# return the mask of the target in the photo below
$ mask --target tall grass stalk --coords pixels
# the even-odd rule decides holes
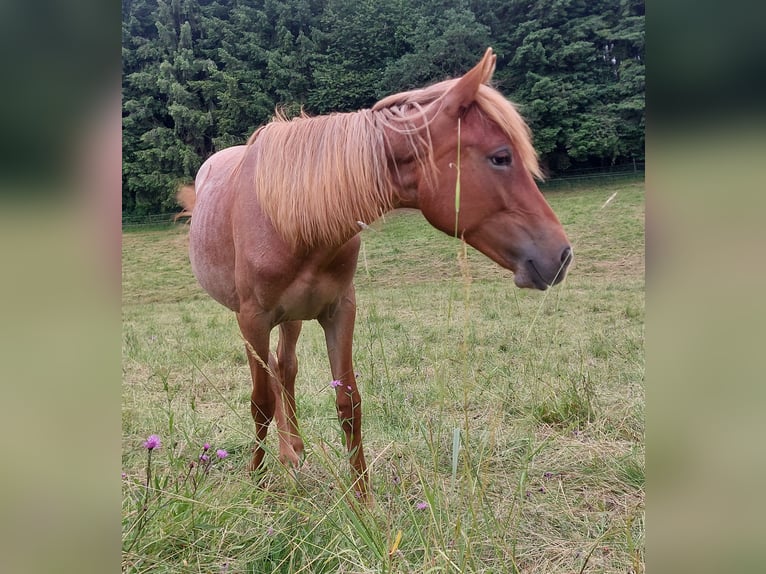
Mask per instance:
[[[460,207],[461,197],[460,198],[461,192],[461,118],[458,116],[457,129],[457,149],[456,166],[455,203],[455,228],[454,237],[458,238],[459,227],[458,227]]]
[[[456,160],[455,164],[450,164],[450,167],[454,167],[456,171],[455,194],[455,220],[454,237],[459,240],[459,219],[461,200],[461,117],[457,118],[457,139]],[[454,299],[454,291],[451,289],[447,314],[448,322],[451,318],[452,314],[452,306]]]

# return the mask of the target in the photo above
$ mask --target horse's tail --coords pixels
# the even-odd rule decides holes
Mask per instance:
[[[184,210],[175,215],[173,219],[174,222],[183,217],[192,218],[192,212],[196,202],[196,193],[194,185],[181,185],[176,193],[176,201]]]

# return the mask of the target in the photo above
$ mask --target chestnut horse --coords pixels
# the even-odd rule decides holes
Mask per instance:
[[[323,328],[336,395],[337,412],[345,437],[357,491],[365,496],[369,480],[362,442],[360,397],[352,363],[352,340],[356,310],[353,280],[360,246],[359,229],[393,208],[417,208],[435,228],[459,237],[514,274],[516,286],[543,290],[563,280],[573,254],[563,228],[533,181],[541,175],[528,127],[512,104],[489,85],[496,59],[490,47],[480,62],[462,77],[385,98],[369,110],[315,117],[301,116],[288,121],[280,114],[253,134],[246,145],[228,148],[214,154],[201,167],[195,180],[196,196],[183,201],[186,210],[194,209],[190,231],[190,260],[195,277],[213,298],[235,312],[246,346],[252,380],[251,410],[257,436],[250,469],[261,468],[266,434],[272,418],[276,419],[280,462],[297,467],[305,450],[296,419],[294,386],[297,372],[296,343],[304,320],[317,320]],[[271,330],[280,326],[276,355],[269,352]]]

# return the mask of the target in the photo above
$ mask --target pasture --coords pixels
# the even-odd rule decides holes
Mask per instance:
[[[251,384],[244,346],[233,314],[207,296],[196,283],[188,264],[186,226],[123,233],[122,560],[123,572],[330,572],[334,573],[421,572],[644,572],[644,183],[623,181],[545,193],[571,239],[576,261],[564,283],[544,293],[516,289],[510,274],[477,252],[431,228],[417,211],[392,212],[364,233],[356,280],[358,303],[354,356],[363,403],[363,431],[375,502],[371,507],[349,504],[350,471],[337,418],[323,334],[317,323],[307,323],[298,344],[297,409],[308,457],[296,475],[278,465],[275,427],[269,432],[266,473],[260,487],[246,470],[255,434],[249,408]],[[160,436],[161,446],[150,453],[142,444],[151,433]]]

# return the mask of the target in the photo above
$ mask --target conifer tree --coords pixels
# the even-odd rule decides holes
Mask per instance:
[[[494,82],[519,105],[533,129],[535,145],[550,173],[556,175],[584,167],[601,167],[644,159],[644,3],[640,0],[350,0],[124,0],[122,7],[123,69],[123,211],[141,214],[175,210],[174,193],[178,183],[190,181],[203,161],[217,150],[244,142],[256,128],[269,120],[277,105],[293,115],[302,108],[314,114],[355,110],[373,105],[380,97],[461,74],[471,67],[490,44],[499,56]]]

